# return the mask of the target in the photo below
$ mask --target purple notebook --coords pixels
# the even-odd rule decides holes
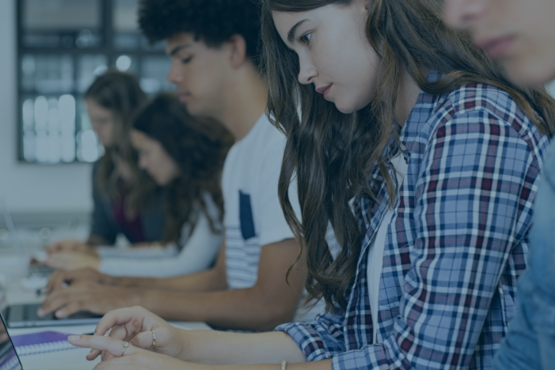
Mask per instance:
[[[52,331],[46,331],[37,333],[12,336],[12,340],[16,349],[18,355],[21,356],[57,351],[77,348],[70,344],[67,339],[70,334],[61,333]]]

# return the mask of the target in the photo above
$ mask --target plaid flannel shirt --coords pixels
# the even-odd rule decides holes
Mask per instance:
[[[400,188],[386,239],[378,300],[379,311],[372,314],[368,295],[367,262],[369,245],[388,206],[388,194],[378,172],[370,175],[379,183],[374,190],[378,201],[360,200],[357,215],[366,232],[355,278],[346,294],[348,305],[345,313],[338,307],[335,314],[327,312],[311,323],[291,323],[275,328],[289,334],[297,343],[309,362],[331,358],[334,370],[375,369],[490,369],[494,355],[507,330],[508,323],[515,315],[516,281],[525,268],[528,249],[527,236],[532,220],[532,209],[543,157],[549,143],[505,92],[488,85],[469,83],[444,96],[434,96],[422,92],[401,133],[402,153],[408,164],[408,172]],[[373,343],[373,325],[378,325],[377,343]]]

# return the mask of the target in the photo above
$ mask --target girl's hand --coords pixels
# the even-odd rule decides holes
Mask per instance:
[[[111,354],[110,358],[105,359],[94,368],[94,370],[122,370],[126,369],[141,370],[200,370],[204,368],[203,366],[190,364],[161,354],[153,353],[137,347],[130,343],[126,347],[124,342],[115,338],[96,335],[92,336],[83,335],[79,336],[75,335],[68,338],[69,342],[77,347],[90,348],[97,352],[105,352]],[[90,361],[92,359],[87,356]]]
[[[116,286],[120,284],[118,278],[103,274],[94,269],[86,268],[87,269],[82,269],[70,271],[62,271],[58,270],[53,272],[46,287],[45,293],[49,294],[55,291],[65,289],[68,285],[75,284],[75,285],[83,283],[93,283],[103,285],[109,285]]]
[[[95,256],[90,255],[77,252],[66,252],[64,253],[57,253],[50,255],[48,259],[44,263],[49,266],[56,269],[63,270],[73,270],[85,268],[89,268],[98,269],[100,262],[100,258]]]
[[[110,337],[115,340],[124,340],[129,342],[136,347],[166,355],[175,358],[182,358],[182,351],[186,348],[185,339],[185,331],[175,328],[159,317],[141,307],[133,307],[114,310],[107,313],[98,324],[95,331],[95,337],[104,335],[111,330]],[[86,358],[93,361],[102,352],[98,350],[93,350]],[[108,351],[106,359],[113,355],[112,351]]]
[[[50,255],[57,253],[76,252],[93,255],[96,255],[96,250],[88,245],[80,241],[76,240],[64,240],[57,242],[53,243],[45,247],[46,251]]]

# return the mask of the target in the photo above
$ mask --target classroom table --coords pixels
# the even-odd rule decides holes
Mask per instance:
[[[0,256],[0,273],[6,281],[4,283],[5,298],[3,305],[9,304],[36,303],[43,301],[44,297],[32,292],[26,292],[21,288],[20,283],[21,279],[25,278],[27,273],[26,268],[26,262],[24,258],[15,254],[3,253]],[[91,370],[99,360],[92,362],[87,361],[85,357],[90,350],[77,348],[75,349],[65,350],[41,354],[22,356],[21,361],[23,366],[23,370]],[[94,332],[95,325],[86,325],[84,326],[64,326],[33,328],[9,329],[10,335],[26,334],[47,331],[56,331],[71,334],[82,334]],[[209,326],[204,323],[192,322],[171,322],[171,324],[177,327],[190,330],[211,330]]]

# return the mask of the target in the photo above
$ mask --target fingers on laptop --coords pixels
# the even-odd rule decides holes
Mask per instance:
[[[67,286],[66,282],[68,273],[67,272],[59,271],[54,271],[50,278],[46,287],[46,293],[50,293],[57,290],[62,289],[63,286]]]
[[[55,317],[62,318],[80,311],[84,309],[85,305],[80,293],[69,289],[61,291],[56,291],[49,295],[37,312],[38,316],[42,317],[55,311]]]

